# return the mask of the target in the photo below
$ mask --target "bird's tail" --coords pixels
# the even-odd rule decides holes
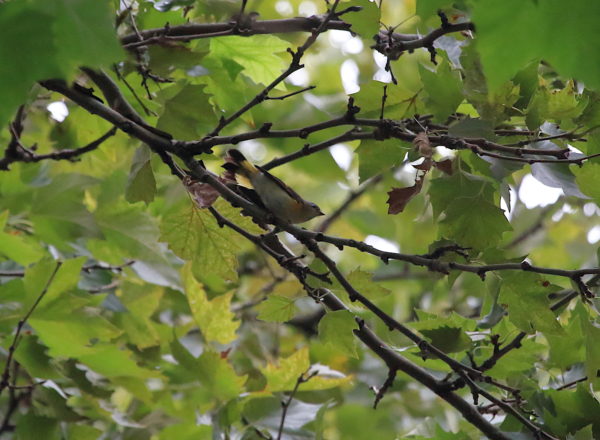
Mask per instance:
[[[225,169],[233,173],[238,183],[248,188],[253,188],[250,182],[251,176],[259,172],[259,171],[253,164],[248,161],[242,153],[237,150],[229,149],[226,161],[222,166]]]
[[[258,169],[251,163],[250,163],[240,151],[233,149],[228,150],[228,155],[230,160],[231,161],[227,163],[232,163],[239,167],[238,173],[241,172],[250,175],[258,173]]]

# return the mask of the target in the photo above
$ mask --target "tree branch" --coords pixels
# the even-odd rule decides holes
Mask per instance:
[[[325,22],[327,16],[311,16],[309,17],[297,17],[288,19],[270,20],[256,20],[241,32],[234,30],[239,23],[232,21],[225,23],[213,23],[189,24],[142,30],[138,34],[132,33],[121,38],[122,45],[127,49],[143,45],[158,44],[169,41],[170,37],[179,37],[176,41],[190,41],[194,39],[230,35],[239,35],[248,36],[260,34],[272,34],[298,32],[311,32]],[[329,30],[350,30],[351,25],[341,20],[335,19],[329,19],[323,27],[322,32]]]
[[[424,36],[407,34],[392,33],[387,30],[381,30],[375,37],[376,43],[373,48],[387,57],[392,60],[397,60],[403,52],[411,52],[419,48],[432,48],[435,41],[442,36],[450,33],[468,31],[474,31],[475,27],[473,23],[468,23],[449,24],[434,30]]]
[[[327,25],[335,16],[335,11],[340,0],[335,0],[328,12],[319,24],[315,28],[311,30],[311,34],[302,46],[298,47],[295,52],[289,47],[288,52],[292,55],[292,59],[287,69],[276,78],[252,99],[229,117],[222,117],[217,125],[208,135],[209,137],[218,135],[221,130],[232,122],[237,119],[248,110],[267,99],[269,92],[275,88],[280,83],[296,71],[304,67],[300,62],[304,54],[314,43],[322,32],[327,31]]]

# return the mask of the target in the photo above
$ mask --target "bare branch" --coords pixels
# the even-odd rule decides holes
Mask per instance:
[[[327,30],[327,25],[331,20],[335,18],[335,10],[340,0],[335,0],[328,12],[318,26],[311,30],[311,34],[302,46],[298,47],[295,52],[289,48],[288,51],[291,55],[292,59],[287,69],[276,78],[252,99],[229,117],[222,117],[217,125],[207,136],[210,137],[218,135],[220,131],[247,111],[258,104],[265,100],[270,92],[280,83],[293,73],[305,67],[300,62],[304,54],[314,43],[320,34]]]
[[[376,44],[372,47],[392,60],[398,59],[403,52],[411,52],[419,48],[433,48],[434,41],[442,36],[450,33],[468,31],[474,31],[476,27],[471,23],[459,23],[457,24],[448,24],[432,31],[424,36],[394,33],[384,30],[380,31],[376,37]]]
[[[282,414],[281,418],[276,439],[280,440],[282,436],[288,409],[289,409],[291,403],[301,384],[309,381],[310,379],[318,374],[318,370],[311,372],[307,371],[299,376],[294,387],[290,393],[287,400],[282,401]]]
[[[108,271],[121,272],[124,268],[132,265],[136,261],[130,260],[123,264],[115,266],[102,264],[94,264],[83,266],[81,270],[84,272],[89,273],[96,270],[104,270]],[[0,277],[13,277],[20,278],[25,276],[25,271],[0,271]]]
[[[179,41],[190,41],[194,39],[227,35],[235,35],[236,21],[232,21],[225,23],[214,23],[190,24],[143,30],[136,33],[129,34],[121,38],[121,42],[125,48],[131,48],[143,45],[158,44],[174,37],[180,37]],[[289,19],[269,20],[257,20],[253,22],[251,28],[244,31],[241,35],[248,36],[262,34],[271,34],[297,32],[311,32],[318,27],[324,20],[322,16],[311,16],[309,17],[297,17]],[[341,20],[331,19],[325,25],[323,31],[334,29],[339,30],[349,30],[351,25]]]

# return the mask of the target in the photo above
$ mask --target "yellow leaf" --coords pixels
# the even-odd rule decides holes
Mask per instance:
[[[205,338],[209,341],[214,341],[222,344],[226,344],[235,340],[236,336],[235,332],[239,326],[239,321],[234,321],[234,315],[230,309],[231,300],[233,292],[226,293],[217,297],[212,300],[209,300],[202,284],[196,281],[192,273],[191,263],[187,263],[182,270],[182,273],[186,295],[193,317]]]

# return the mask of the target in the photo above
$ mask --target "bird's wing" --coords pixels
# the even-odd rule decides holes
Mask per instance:
[[[295,200],[300,203],[305,203],[302,197],[280,179],[273,175],[263,168],[259,166],[256,166],[257,169],[278,186],[286,192],[289,196]]]

